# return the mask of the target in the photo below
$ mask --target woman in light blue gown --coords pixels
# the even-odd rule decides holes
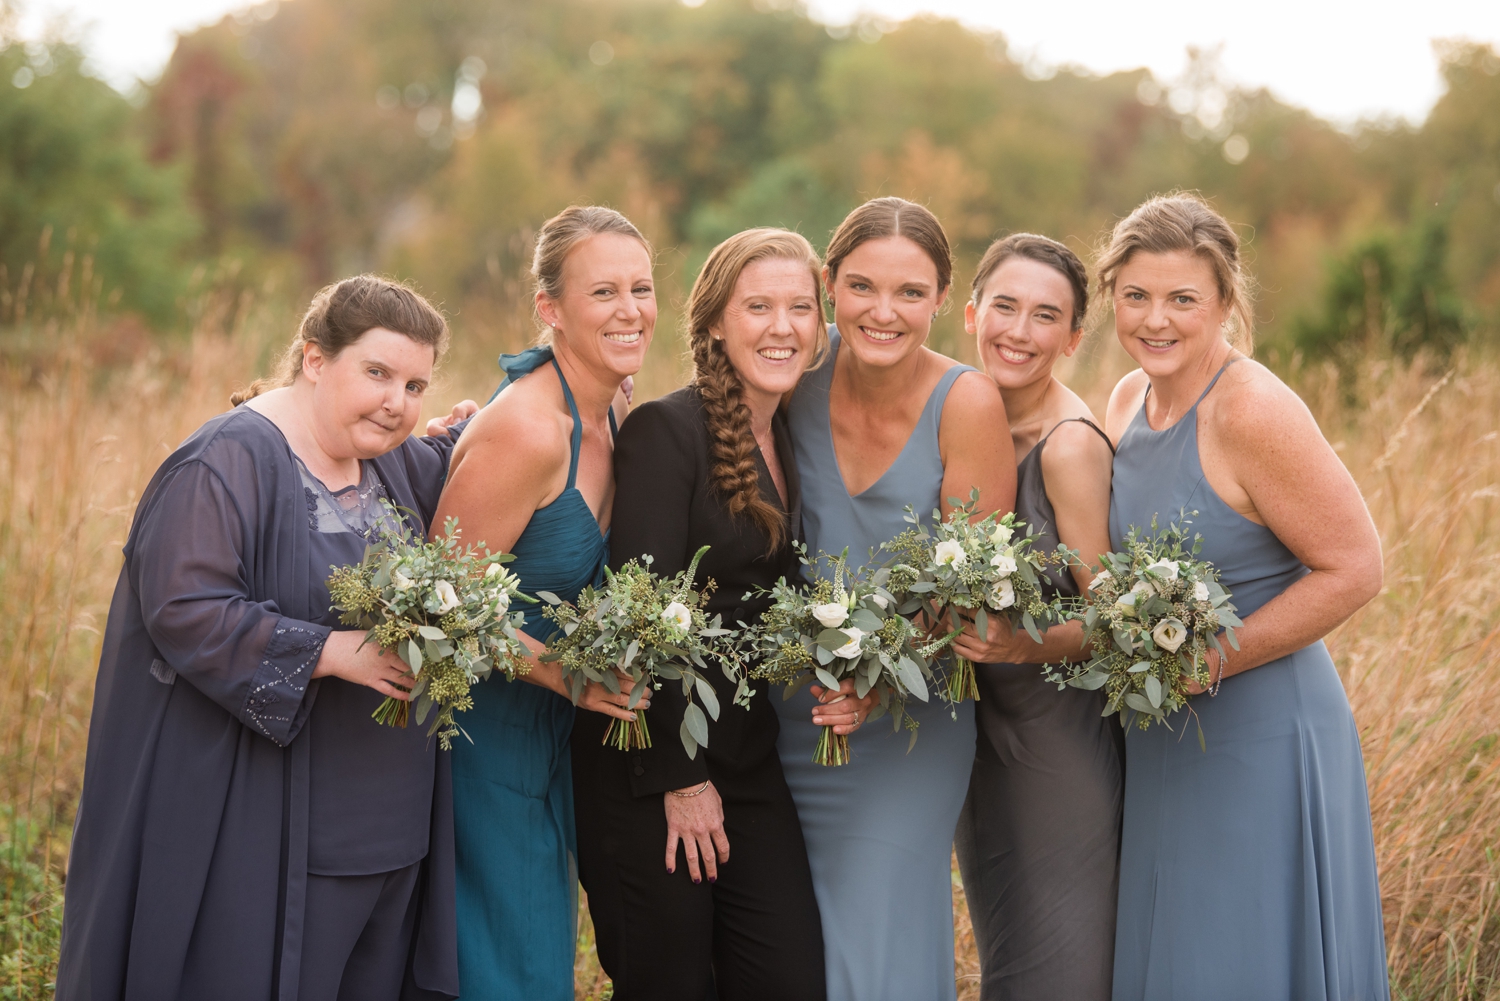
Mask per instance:
[[[811,552],[848,553],[853,564],[904,529],[903,508],[910,503],[924,516],[979,487],[981,512],[1010,509],[1014,499],[1015,463],[1002,400],[988,377],[924,347],[932,321],[950,289],[952,268],[948,242],[936,218],[921,205],[884,197],[857,208],[831,237],[823,278],[836,315],[829,356],[802,381],[790,404],[789,425],[803,492],[803,534]],[[956,720],[934,693],[928,704],[910,703],[920,731],[910,754],[907,735],[884,720],[850,736],[851,763],[833,768],[811,762],[820,724],[859,724],[873,700],[821,704],[839,696],[814,687],[776,704],[782,720],[778,748],[802,825],[823,925],[828,1001],[942,1001],[955,997],[950,856],[955,826],[967,791],[975,744],[973,705],[960,704]]]
[[[1294,392],[1246,355],[1250,323],[1237,237],[1227,223],[1196,196],[1152,198],[1119,224],[1099,268],[1101,293],[1113,299],[1118,339],[1142,368],[1125,376],[1112,395],[1106,428],[1117,442],[1110,531],[1116,549],[1130,528],[1187,517],[1246,623],[1224,661],[1210,653],[1210,678],[1224,680],[1215,697],[1199,694],[1188,704],[1199,719],[1126,731],[1125,796],[1113,992],[1114,1001],[1304,1001],[1385,1000],[1389,994],[1372,828],[1357,728],[1335,667],[1321,638],[1377,593],[1383,576],[1380,543],[1356,486]],[[1183,730],[1201,726],[1207,750]]]

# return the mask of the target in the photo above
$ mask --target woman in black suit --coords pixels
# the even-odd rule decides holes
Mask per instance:
[[[733,1001],[740,998],[820,1001],[824,996],[823,949],[819,917],[798,817],[776,753],[778,722],[764,685],[758,685],[748,711],[732,703],[734,685],[717,672],[710,672],[722,709],[707,746],[690,759],[676,736],[685,705],[680,689],[670,684],[654,695],[649,721],[658,738],[650,749],[621,752],[600,742],[609,720],[578,718],[572,740],[580,877],[588,896],[601,965],[613,980],[615,1001]],[[711,546],[698,570],[699,585],[711,578],[718,585],[707,608],[729,624],[754,621],[769,603],[746,593],[801,572],[792,542],[800,526],[799,488],[780,402],[827,349],[819,295],[819,260],[805,238],[785,230],[759,229],[740,233],[713,250],[690,294],[686,324],[696,367],[691,385],[636,408],[621,427],[615,448],[616,489],[610,545],[612,566],[650,553],[655,571],[668,576],[685,568],[699,547]],[[821,716],[846,731],[859,724],[852,698]]]

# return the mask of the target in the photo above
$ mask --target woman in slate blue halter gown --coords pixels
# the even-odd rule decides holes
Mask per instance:
[[[998,389],[984,375],[924,347],[931,324],[951,285],[951,259],[944,231],[926,208],[895,198],[881,198],[854,210],[829,241],[824,280],[835,314],[830,353],[820,367],[807,375],[790,403],[789,427],[802,486],[804,537],[812,553],[849,551],[851,562],[862,563],[871,549],[904,529],[903,508],[909,504],[924,515],[978,486],[982,511],[1011,509],[1016,468]],[[848,706],[819,703],[837,697],[814,687],[786,700],[773,699],[782,720],[778,748],[804,832],[823,927],[828,1001],[940,1001],[955,998],[950,851],[974,755],[973,705],[959,704],[956,721],[934,693],[929,704],[911,703],[920,734],[909,755],[907,734],[882,721],[850,735],[852,761],[837,768],[812,763],[820,720],[841,724]]]
[[[502,359],[508,381],[462,433],[434,524],[456,515],[464,539],[514,553],[513,569],[527,593],[546,589],[568,600],[599,580],[608,555],[608,520],[613,494],[613,430],[626,409],[620,382],[640,368],[657,319],[650,250],[635,227],[612,209],[570,208],[542,226],[534,260],[537,311],[550,330],[550,344]],[[556,665],[534,663],[522,682],[491,681],[474,689],[474,706],[461,720],[472,742],[456,741],[453,751],[460,996],[481,1001],[567,1001],[572,998],[576,910],[576,860],[569,743],[574,713]],[[629,719],[625,697],[591,684],[579,706]],[[528,606],[526,631],[537,651],[551,631],[536,605]]]
[[[1191,195],[1151,199],[1118,225],[1099,268],[1101,294],[1112,297],[1119,341],[1142,368],[1121,380],[1110,401],[1107,429],[1117,441],[1110,533],[1117,547],[1130,527],[1188,517],[1245,621],[1236,651],[1210,658],[1211,677],[1224,679],[1216,696],[1190,700],[1199,722],[1127,730],[1125,802],[1114,976],[1114,1001],[1225,1001],[1386,999],[1389,993],[1371,821],[1357,728],[1323,636],[1378,592],[1383,572],[1378,538],[1354,483],[1295,393],[1233,347],[1225,332],[1247,341],[1250,327],[1236,234],[1210,207]],[[1182,729],[1201,724],[1207,750]]]

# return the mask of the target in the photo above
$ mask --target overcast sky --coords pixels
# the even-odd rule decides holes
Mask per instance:
[[[1283,99],[1346,125],[1362,116],[1397,115],[1420,121],[1441,92],[1432,40],[1461,36],[1500,44],[1500,0],[1259,0],[1253,3],[1226,3],[1201,0],[1134,0],[1128,3],[1093,0],[809,0],[811,14],[827,23],[847,23],[862,12],[897,20],[928,10],[1007,35],[1012,55],[1040,66],[1071,64],[1099,74],[1146,65],[1162,80],[1170,80],[1184,68],[1186,47],[1223,45],[1221,63],[1230,81],[1268,88]],[[48,20],[62,15],[81,28],[97,71],[124,90],[137,78],[154,78],[170,54],[176,36],[248,5],[232,0],[22,0],[23,34],[36,35]]]

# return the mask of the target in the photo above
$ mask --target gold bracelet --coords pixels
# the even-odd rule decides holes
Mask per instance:
[[[709,786],[711,780],[707,780],[697,789],[691,792],[682,792],[675,790],[667,790],[671,795],[683,798],[689,798],[697,796],[703,793]]]

